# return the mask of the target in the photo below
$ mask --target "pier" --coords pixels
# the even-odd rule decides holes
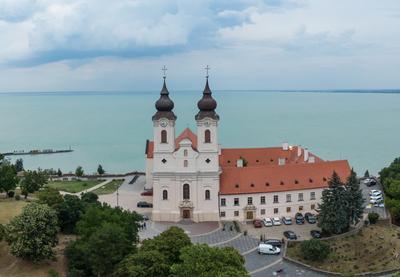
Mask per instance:
[[[68,149],[64,149],[58,150],[48,149],[38,150],[36,149],[28,151],[20,150],[22,151],[15,151],[11,152],[1,153],[1,155],[6,156],[26,155],[39,155],[48,154],[67,153],[72,152],[74,151],[70,148]]]

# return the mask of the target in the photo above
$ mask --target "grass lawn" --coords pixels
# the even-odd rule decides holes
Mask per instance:
[[[66,260],[64,257],[63,253],[66,246],[67,242],[73,238],[72,236],[59,235],[59,244],[55,249],[57,260],[55,261],[50,261],[34,264],[30,262],[24,261],[13,256],[9,252],[9,248],[6,242],[0,242],[0,277],[48,277],[48,272],[51,268],[60,273],[60,276],[65,276],[66,268]],[[22,200],[18,201],[11,199],[0,199],[0,223],[4,224],[9,222],[13,217],[19,214],[24,206],[28,203]]]
[[[392,228],[382,222],[362,229],[360,233],[345,238],[328,240],[326,242],[330,245],[331,252],[327,259],[322,262],[313,262],[303,259],[300,254],[300,244],[296,243],[287,249],[287,256],[318,268],[334,272],[347,273],[358,273],[376,271],[380,271],[386,269],[400,268],[400,229],[395,227]]]
[[[46,186],[55,188],[61,191],[69,192],[70,193],[75,193],[83,191],[101,183],[104,181],[94,180],[89,180],[87,181],[55,181],[49,182]]]
[[[122,185],[123,181],[124,180],[113,180],[105,185],[93,191],[95,194],[99,195],[106,194],[110,194],[114,192]]]

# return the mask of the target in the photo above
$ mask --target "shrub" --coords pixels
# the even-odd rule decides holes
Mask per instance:
[[[317,239],[313,239],[301,242],[300,247],[300,252],[303,258],[307,260],[318,261],[322,261],[327,258],[330,252],[330,249],[328,244],[324,242]]]
[[[15,195],[14,199],[15,197],[15,200],[19,201],[21,199],[20,195]]]
[[[372,212],[374,213],[369,213],[368,215],[368,219],[371,224],[375,224],[378,220],[379,218],[379,214]]]
[[[0,225],[0,243],[5,235],[5,232],[4,227],[1,223]]]
[[[59,273],[54,269],[52,268],[48,270],[48,276],[51,277],[59,277]]]
[[[7,195],[9,198],[13,198],[15,194],[15,192],[11,190],[12,191],[8,191],[7,194]]]

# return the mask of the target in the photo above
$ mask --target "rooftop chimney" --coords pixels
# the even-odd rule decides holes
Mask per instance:
[[[300,144],[297,148],[298,152],[297,150],[297,156],[300,157],[302,153],[302,149]]]
[[[315,157],[313,156],[309,156],[309,158],[308,162],[311,163],[315,163]]]
[[[281,165],[285,165],[285,159],[283,158],[279,158],[278,160],[278,164]]]
[[[287,142],[283,142],[285,143],[282,143],[282,149],[285,151],[289,150],[289,144]]]
[[[309,158],[309,153],[307,148],[305,148],[304,151],[304,161],[307,162]]]
[[[243,167],[243,159],[238,159],[237,162],[237,167]]]

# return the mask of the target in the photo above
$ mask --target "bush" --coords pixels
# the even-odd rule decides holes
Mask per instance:
[[[59,273],[54,269],[52,268],[48,270],[48,276],[51,277],[59,277]]]
[[[21,199],[20,195],[15,195],[14,199],[15,197],[15,200],[19,201]]]
[[[371,224],[375,224],[378,220],[379,218],[379,214],[372,212],[374,213],[369,213],[368,215],[368,219]]]
[[[11,190],[12,191],[8,191],[7,194],[7,195],[9,198],[13,198],[15,194],[15,192]]]
[[[1,223],[0,226],[0,243],[5,235],[5,230],[3,225]]]
[[[324,242],[317,239],[313,239],[301,242],[300,247],[300,252],[303,258],[307,260],[318,261],[322,261],[327,258],[330,252],[330,249],[328,244]]]

